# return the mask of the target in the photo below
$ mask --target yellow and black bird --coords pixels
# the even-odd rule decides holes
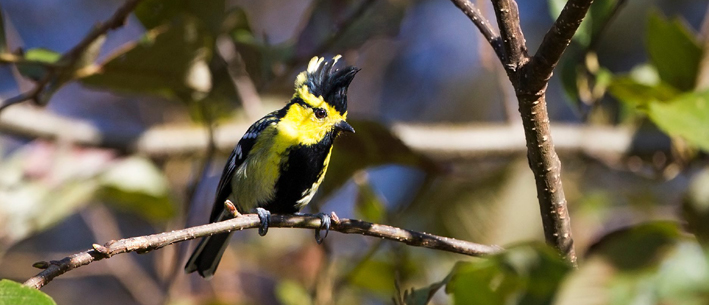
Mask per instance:
[[[225,207],[225,201],[230,200],[240,213],[257,212],[261,221],[259,234],[266,235],[270,214],[295,214],[311,201],[326,173],[334,140],[342,132],[355,132],[347,122],[347,89],[359,69],[351,66],[341,69],[335,68],[339,55],[328,61],[318,57],[312,58],[306,70],[298,75],[295,82],[295,93],[289,102],[281,109],[270,113],[250,126],[232,152],[222,173],[209,222],[221,221],[232,217]],[[212,277],[225,250],[231,233],[224,233],[203,238],[185,266],[186,273],[197,271],[202,277]],[[327,215],[319,213],[324,229],[328,231],[330,220]],[[321,242],[318,230],[315,238]]]

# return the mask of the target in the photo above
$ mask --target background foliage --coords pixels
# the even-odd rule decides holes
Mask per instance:
[[[533,179],[523,152],[450,154],[412,149],[389,127],[401,122],[483,130],[492,126],[516,126],[516,104],[493,52],[466,17],[448,1],[353,0],[331,1],[144,0],[123,28],[98,38],[79,53],[69,52],[95,23],[109,18],[122,1],[1,1],[0,53],[23,55],[26,61],[0,67],[0,92],[4,99],[28,90],[39,80],[48,82],[36,101],[50,112],[95,126],[111,137],[103,147],[76,146],[66,139],[43,140],[2,131],[0,141],[0,304],[127,304],[552,304],[705,304],[709,299],[709,269],[707,251],[709,212],[709,90],[707,1],[693,0],[596,0],[553,79],[548,99],[554,129],[561,121],[595,129],[631,129],[631,149],[611,155],[596,155],[573,149],[562,153],[563,174],[580,266],[574,271],[544,245]],[[31,265],[35,261],[56,259],[111,239],[165,231],[205,222],[227,150],[157,155],[137,154],[119,144],[151,130],[249,123],[291,98],[293,77],[312,56],[342,54],[346,63],[362,67],[350,90],[350,120],[358,133],[338,139],[328,176],[311,209],[482,243],[503,245],[508,251],[492,258],[476,259],[356,236],[332,234],[321,247],[314,242],[310,231],[275,229],[261,239],[254,231],[237,233],[214,279],[208,281],[182,272],[187,243],[142,255],[123,255],[67,273],[39,292],[17,285],[37,272]],[[566,1],[552,0],[545,2],[519,1],[523,29],[530,45],[535,47]],[[166,141],[171,144],[185,140],[179,136]]]

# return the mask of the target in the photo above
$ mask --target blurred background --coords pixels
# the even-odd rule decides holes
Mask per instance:
[[[254,230],[236,233],[213,280],[183,273],[184,260],[196,243],[188,242],[140,255],[132,253],[97,262],[62,275],[41,290],[61,304],[426,304],[481,304],[706,304],[709,300],[709,268],[703,246],[709,231],[709,171],[706,153],[709,149],[709,61],[706,57],[709,31],[707,0],[597,0],[552,77],[547,97],[554,139],[563,164],[562,174],[580,267],[573,271],[545,247],[534,180],[526,160],[524,136],[513,90],[493,51],[471,22],[451,1],[353,0],[273,0],[251,1],[142,0],[123,26],[77,52],[71,52],[96,24],[109,19],[125,2],[77,0],[0,0],[3,30],[1,53],[22,56],[28,61],[0,60],[0,97],[5,100],[43,84],[36,101],[8,107],[0,113],[0,278],[22,282],[39,272],[32,263],[59,259],[108,240],[157,233],[206,223],[221,170],[231,149],[252,122],[289,101],[294,79],[312,57],[342,54],[344,63],[362,68],[349,89],[349,120],[358,133],[338,138],[327,178],[307,211],[335,212],[341,217],[351,217],[510,249],[500,256],[479,259],[360,236],[331,233],[322,246],[315,243],[312,230],[273,229],[263,238]],[[534,52],[566,1],[519,1],[522,26],[530,53]],[[488,0],[473,1],[494,24],[494,14]]]

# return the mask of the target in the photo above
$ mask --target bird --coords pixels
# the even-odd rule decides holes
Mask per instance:
[[[259,234],[264,236],[267,232],[271,214],[296,214],[311,201],[325,176],[331,156],[334,140],[343,133],[355,133],[354,129],[347,121],[347,89],[360,68],[349,66],[339,69],[336,65],[341,56],[337,55],[329,60],[316,56],[310,60],[305,71],[298,74],[295,80],[295,93],[282,109],[271,112],[251,125],[230,154],[219,181],[209,223],[230,219],[235,214],[227,207],[235,207],[239,213],[257,212],[260,220]],[[196,272],[204,278],[213,277],[232,233],[222,233],[203,238],[187,262],[184,270],[188,273]],[[318,213],[323,228],[327,234],[330,223],[329,215]],[[316,242],[321,243],[320,230],[316,230]]]

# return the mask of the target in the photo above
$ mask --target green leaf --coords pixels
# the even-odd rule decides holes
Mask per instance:
[[[133,212],[153,221],[164,221],[174,216],[176,209],[169,196],[169,186],[164,174],[147,159],[140,157],[130,157],[110,167],[98,178],[102,187],[99,196],[108,202],[114,204],[119,208]]]
[[[356,174],[354,181],[358,187],[358,191],[355,206],[355,213],[357,218],[376,223],[382,222],[386,214],[386,206],[382,201],[384,200],[374,190],[368,180],[367,173],[362,171]]]
[[[490,304],[550,304],[560,286],[561,281],[572,268],[563,261],[555,251],[542,244],[526,244],[509,248],[506,252],[486,259],[469,263],[461,264],[446,287],[446,292],[451,294],[455,304],[477,304],[481,305]]]
[[[397,271],[395,265],[390,261],[378,259],[370,259],[363,263],[350,277],[350,283],[353,285],[358,286],[371,291],[383,294],[390,295],[394,290],[395,275]]]
[[[666,102],[654,102],[649,104],[647,111],[650,118],[658,127],[669,135],[681,137],[690,143],[696,145],[704,151],[709,152],[709,91],[702,92],[693,92],[680,96],[673,100]]]
[[[600,240],[589,248],[588,255],[598,255],[606,259],[618,269],[627,271],[638,270],[645,268],[650,268],[656,266],[663,257],[667,250],[679,240],[680,232],[677,224],[669,221],[665,222],[658,221],[638,225],[612,232],[606,235]]]
[[[680,94],[677,90],[670,86],[663,83],[652,85],[641,83],[629,76],[621,76],[613,79],[609,86],[609,92],[617,99],[633,107],[646,108],[649,103],[657,101],[668,101],[676,97]]]
[[[689,187],[684,197],[682,206],[683,218],[687,221],[689,230],[693,233],[706,249],[709,249],[709,167],[705,167],[704,169],[695,175],[692,179]]]
[[[135,10],[135,14],[146,29],[152,29],[172,22],[185,16],[190,16],[195,18],[199,22],[200,26],[206,28],[214,37],[223,31],[223,25],[226,14],[226,0],[212,0],[208,1],[196,0],[172,0],[168,1],[158,0],[148,0],[140,3]]]
[[[0,8],[0,53],[5,53],[8,51],[7,48],[7,42],[5,28],[4,15],[1,5]]]
[[[340,186],[359,170],[385,164],[396,164],[412,166],[432,173],[436,170],[435,164],[423,156],[412,151],[399,139],[390,132],[388,128],[374,121],[367,121],[347,120],[356,130],[356,134],[349,134],[339,137],[334,147],[327,175],[319,191],[321,196],[325,196]]]
[[[402,294],[397,280],[396,285],[397,294],[395,298],[395,305],[424,305],[428,304],[437,291],[448,284],[457,270],[460,263],[457,263],[451,271],[445,278],[426,287],[417,289],[411,289],[410,291],[406,291]]]
[[[298,283],[294,281],[290,280],[285,280],[278,283],[275,290],[276,296],[282,305],[305,305],[314,303],[310,294],[305,287]]]
[[[42,48],[35,48],[27,50],[24,54],[24,57],[28,60],[36,61],[44,63],[53,64],[57,63],[61,58],[62,55],[54,51]],[[17,66],[18,70],[22,76],[33,80],[38,81],[46,75],[47,71],[44,65],[34,64],[18,63]]]
[[[142,40],[120,54],[116,55],[104,64],[100,72],[80,80],[86,85],[102,87],[123,92],[147,94],[152,94],[183,101],[200,100],[211,90],[212,83],[211,76],[207,62],[209,51],[205,39],[197,29],[195,23],[190,20],[185,20],[181,23],[175,24],[168,27],[163,27],[149,31]]]
[[[680,91],[689,91],[694,88],[702,54],[702,48],[700,43],[696,40],[695,35],[686,25],[686,24],[678,19],[670,20],[665,19],[658,11],[651,11],[648,21],[648,27],[646,37],[646,46],[651,62],[657,69],[660,76],[663,81],[673,86]]]
[[[46,294],[36,289],[24,286],[19,283],[5,279],[1,279],[0,282],[0,305],[57,305],[52,298]]]

